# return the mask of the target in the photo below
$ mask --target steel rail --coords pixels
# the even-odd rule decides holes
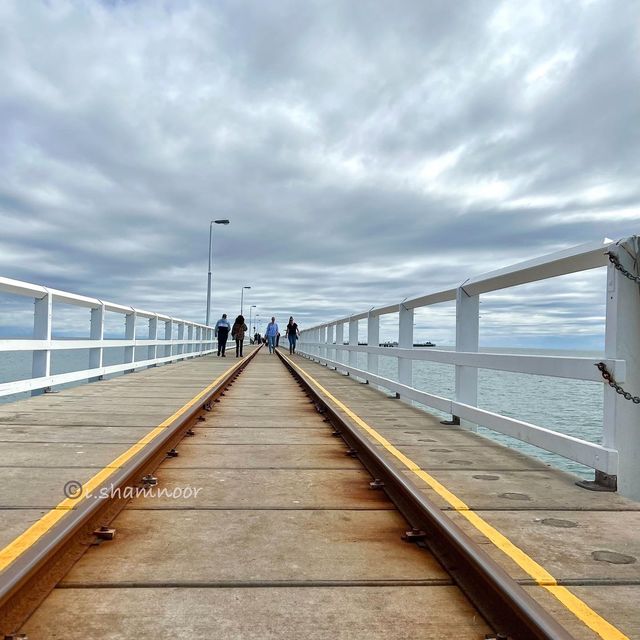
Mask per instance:
[[[49,531],[26,550],[0,574],[0,634],[7,634],[10,638],[37,607],[69,568],[84,552],[88,546],[96,541],[95,530],[110,523],[131,499],[114,496],[121,495],[126,487],[144,487],[143,476],[155,470],[167,457],[167,452],[183,439],[191,426],[211,402],[217,400],[260,350],[259,347],[229,370],[221,381],[195,404],[170,424],[167,428],[92,492],[100,497],[83,499]],[[102,497],[101,490],[106,490],[107,497]],[[69,557],[65,560],[61,557],[65,555]]]
[[[382,456],[372,442],[334,408],[306,378],[300,374],[280,352],[275,350],[282,362],[303,387],[316,406],[348,446],[351,453],[359,459],[379,486],[383,489],[413,529],[411,538],[428,547],[459,587],[496,633],[495,638],[519,640],[575,640],[573,636],[494,560],[442,511],[440,507],[403,476],[402,471]]]

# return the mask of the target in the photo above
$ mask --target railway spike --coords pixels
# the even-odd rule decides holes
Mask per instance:
[[[157,477],[151,474],[146,474],[148,475],[143,476],[142,481],[145,486],[155,486],[159,483]]]
[[[358,454],[357,450],[351,448],[346,451],[345,455],[356,458]]]
[[[107,526],[102,526],[93,532],[96,537],[103,540],[114,540],[116,533],[116,528],[111,528]]]
[[[179,453],[174,447],[167,452],[167,457],[171,458],[178,457]]]
[[[401,537],[404,541],[409,542],[417,542],[425,540],[427,536],[426,532],[420,529],[414,527],[410,531],[406,531]]]
[[[382,489],[385,485],[384,481],[378,478],[375,478],[374,481],[373,481],[369,483],[369,487],[374,490]]]
[[[191,428],[187,430],[184,435],[187,436],[194,436],[195,434],[195,432]],[[201,421],[204,421],[204,417],[203,420]]]
[[[203,408],[205,411],[210,412],[212,409],[211,403],[209,402],[203,406]]]

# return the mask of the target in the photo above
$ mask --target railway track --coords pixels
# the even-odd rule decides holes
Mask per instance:
[[[155,486],[170,489],[190,487],[202,490],[190,501],[148,497],[79,500],[72,512],[7,568],[0,584],[0,618],[5,635],[25,634],[30,638],[138,637],[241,638],[295,637],[372,638],[428,637],[570,640],[571,636],[432,502],[415,489],[362,431],[344,419],[286,356],[254,352],[221,378],[196,403],[101,486],[111,488]]]

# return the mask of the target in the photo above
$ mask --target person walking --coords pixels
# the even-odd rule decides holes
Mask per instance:
[[[286,336],[288,337],[290,354],[295,354],[296,343],[299,336],[299,331],[298,326],[295,322],[292,316],[291,316],[288,323],[286,327]]]
[[[270,354],[274,352],[276,343],[276,338],[279,332],[279,329],[274,317],[272,317],[270,322],[267,326],[265,333],[265,335],[268,345]]]
[[[236,357],[243,357],[243,344],[247,327],[245,323],[244,317],[242,315],[238,315],[235,321],[231,332],[232,336],[235,340],[236,344]]]
[[[216,322],[215,329],[215,335],[218,340],[217,356],[225,357],[226,345],[230,329],[230,324],[227,318],[227,314],[222,314],[222,318]]]

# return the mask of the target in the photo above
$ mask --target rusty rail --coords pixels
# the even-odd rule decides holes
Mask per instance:
[[[0,574],[0,633],[11,637],[43,600],[67,571],[84,552],[88,546],[96,542],[95,531],[109,524],[128,502],[128,498],[114,497],[123,494],[124,488],[144,486],[142,478],[156,469],[167,456],[167,452],[186,436],[191,426],[211,402],[215,401],[258,353],[259,347],[241,361],[227,373],[220,383],[196,404],[170,424],[162,435],[153,440],[93,492],[100,497],[95,499],[84,499],[52,528],[26,550]],[[101,497],[102,489],[106,490],[107,497]]]
[[[403,476],[399,469],[388,462],[362,433],[339,413],[292,365],[277,349],[276,351],[282,362],[303,387],[316,406],[349,448],[350,453],[358,458],[374,479],[375,486],[383,489],[412,528],[409,537],[430,550],[495,632],[495,640],[574,640],[573,636],[563,627],[495,561],[458,526],[431,500]]]

